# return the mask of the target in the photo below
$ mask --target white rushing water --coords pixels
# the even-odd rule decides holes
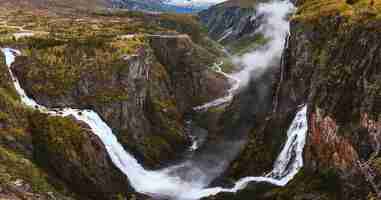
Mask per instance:
[[[0,49],[4,54],[6,58],[6,64],[12,77],[15,88],[24,104],[29,107],[33,108],[50,115],[64,117],[69,116],[73,116],[78,120],[84,122],[91,128],[92,132],[98,136],[103,143],[112,161],[128,178],[132,187],[138,192],[142,193],[158,198],[164,198],[180,200],[196,200],[200,198],[217,194],[221,192],[235,192],[244,188],[251,182],[267,182],[279,186],[283,186],[291,180],[303,165],[303,150],[305,142],[307,130],[307,106],[303,106],[298,112],[287,133],[287,140],[282,150],[274,164],[273,170],[265,176],[257,177],[245,177],[237,181],[233,188],[228,188],[218,187],[208,188],[209,182],[204,180],[202,176],[195,176],[190,180],[186,180],[177,175],[175,171],[181,167],[181,164],[160,170],[147,170],[142,166],[138,162],[133,156],[126,151],[118,141],[111,129],[101,118],[98,114],[91,110],[83,110],[67,108],[61,109],[51,109],[39,104],[35,101],[27,96],[25,92],[22,88],[17,78],[13,74],[11,66],[14,61],[16,56],[21,54],[18,50],[7,48]],[[285,18],[287,14],[292,11],[293,7],[291,3],[283,1],[275,1],[268,3],[260,4],[258,8],[258,13],[266,14],[267,18],[266,22],[260,29],[269,40],[269,42],[266,47],[248,55],[243,60],[251,60],[253,57],[258,59],[258,63],[250,69],[248,67],[239,73],[231,75],[225,73],[221,70],[220,65],[215,65],[216,71],[234,81],[233,86],[229,91],[226,97],[220,98],[194,109],[199,110],[207,109],[214,106],[224,104],[232,99],[235,91],[239,88],[241,81],[245,82],[253,68],[269,65],[270,61],[276,58],[282,50],[284,43],[284,38],[288,32],[288,23]],[[201,172],[201,175],[208,175]]]
[[[174,197],[177,195],[182,195],[192,191],[195,188],[201,189],[200,185],[192,183],[183,182],[180,178],[169,176],[167,170],[153,171],[145,170],[132,155],[125,151],[122,146],[117,140],[110,127],[102,120],[98,114],[90,110],[83,110],[67,108],[58,110],[54,109],[49,109],[44,106],[40,105],[35,101],[27,96],[25,92],[20,85],[20,83],[11,70],[11,66],[14,61],[16,56],[21,53],[17,50],[7,48],[3,48],[2,51],[6,58],[6,65],[7,65],[13,81],[15,88],[19,95],[23,103],[29,107],[36,109],[44,113],[55,116],[60,116],[64,117],[72,115],[78,120],[85,122],[91,129],[93,133],[99,137],[103,143],[112,161],[128,178],[132,187],[138,192],[159,197]]]
[[[1,49],[6,58],[6,63],[13,80],[14,85],[23,103],[28,106],[50,115],[66,117],[72,115],[78,120],[85,122],[102,141],[112,161],[128,178],[132,187],[138,192],[150,195],[154,197],[164,197],[172,199],[193,200],[223,192],[235,192],[244,188],[251,182],[267,182],[279,186],[283,186],[291,180],[303,165],[303,159],[302,155],[307,131],[307,119],[306,115],[307,109],[306,105],[298,112],[287,133],[288,139],[274,165],[274,169],[267,176],[261,177],[246,177],[239,180],[232,189],[219,187],[209,188],[201,182],[194,181],[192,182],[187,182],[178,177],[170,175],[171,168],[155,171],[145,170],[132,155],[125,151],[114,135],[110,127],[100,118],[98,114],[90,110],[82,110],[67,108],[58,111],[55,109],[49,109],[39,104],[32,99],[28,97],[17,79],[12,72],[11,67],[16,55],[20,54],[19,51],[7,48]]]

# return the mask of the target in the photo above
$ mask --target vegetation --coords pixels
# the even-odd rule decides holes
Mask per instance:
[[[338,174],[332,169],[328,169],[324,171],[319,173],[315,173],[309,172],[305,170],[301,170],[291,182],[285,187],[281,187],[271,190],[268,195],[274,197],[278,200],[284,200],[295,199],[299,196],[301,197],[308,194],[312,196],[316,196],[322,200],[337,200],[342,199],[339,192],[341,185]]]
[[[6,187],[6,185],[18,180],[22,180],[30,184],[34,192],[41,193],[45,193],[52,192],[56,191],[54,187],[49,183],[49,175],[45,172],[30,160],[25,158],[25,157],[5,148],[0,146],[0,187]]]
[[[264,45],[268,42],[268,39],[263,36],[265,35],[260,34],[256,34],[253,36],[246,36],[239,39],[235,41],[229,42],[229,44],[228,46],[230,51],[233,52],[234,52],[235,55],[240,56],[245,55],[243,54],[251,52],[258,48],[263,46]]]
[[[298,8],[295,19],[299,20],[308,21],[314,21],[319,20],[320,17],[327,16],[339,15],[350,19],[350,22],[362,21],[379,20],[381,17],[381,0],[304,0]]]
[[[123,56],[135,54],[138,49],[144,45],[144,38],[137,36],[137,37],[126,39],[112,39],[88,37],[80,40],[76,39],[72,39],[62,44],[53,39],[41,43],[39,39],[31,39],[26,42],[30,48],[23,48],[23,55],[27,56],[28,67],[28,71],[25,78],[34,82],[32,89],[33,92],[47,95],[53,97],[61,96],[72,90],[80,82],[81,78],[91,72],[97,80],[107,80],[111,78],[112,73],[128,70],[127,64],[122,60]],[[119,89],[99,90],[92,96],[100,102],[108,102],[117,99],[123,99],[128,98],[120,87]]]
[[[40,152],[35,155],[43,162],[49,162],[43,155],[47,152],[54,154],[58,157],[62,155],[70,157],[78,157],[76,152],[82,152],[82,146],[81,146],[86,138],[83,130],[78,124],[74,123],[70,118],[54,117],[46,117],[45,114],[42,114],[37,111],[35,111],[31,120],[32,124],[31,127],[35,130],[39,130],[34,132],[33,140],[37,152]]]
[[[31,148],[32,146],[32,138],[29,130],[29,116],[33,114],[30,110],[22,105],[10,81],[9,73],[5,64],[3,55],[0,55],[0,138],[0,187],[3,188],[14,187],[15,182],[21,182],[28,184],[32,190],[28,192],[33,192],[42,195],[46,195],[50,194],[63,199],[67,199],[64,197],[59,196],[63,194],[71,196],[60,181],[36,164],[32,156]]]

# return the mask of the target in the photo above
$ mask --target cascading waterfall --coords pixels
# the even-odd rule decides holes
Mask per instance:
[[[6,65],[7,65],[16,90],[20,97],[22,102],[27,106],[32,108],[37,109],[41,112],[54,116],[63,116],[61,117],[73,116],[78,120],[86,123],[91,128],[92,132],[98,136],[103,143],[112,161],[128,178],[132,187],[138,192],[159,197],[176,197],[173,195],[185,194],[195,188],[201,189],[201,185],[193,183],[183,182],[179,177],[169,176],[166,170],[153,171],[145,170],[132,155],[125,151],[122,146],[117,140],[110,127],[102,120],[98,114],[93,111],[67,108],[61,109],[49,109],[42,105],[40,105],[35,101],[27,96],[25,92],[22,88],[18,80],[13,73],[11,69],[11,66],[15,59],[15,56],[20,55],[20,51],[8,48],[3,48],[2,51],[6,58]]]
[[[181,165],[173,166],[165,169],[153,171],[147,170],[142,166],[138,162],[132,155],[125,151],[113,133],[111,129],[101,118],[98,114],[91,110],[84,110],[67,108],[61,109],[51,109],[39,104],[35,101],[27,96],[11,69],[12,64],[15,60],[16,56],[22,54],[17,50],[6,48],[1,49],[6,58],[6,64],[14,84],[14,86],[20,97],[22,102],[27,106],[38,110],[49,115],[62,117],[73,116],[78,120],[84,122],[91,128],[92,132],[98,136],[103,143],[112,161],[128,178],[132,187],[138,192],[146,194],[153,197],[186,200],[196,200],[200,198],[217,194],[221,192],[235,192],[244,188],[251,182],[267,182],[275,185],[282,186],[286,185],[298,172],[303,165],[303,150],[305,142],[307,130],[307,106],[305,105],[299,110],[287,133],[288,138],[282,150],[274,164],[273,170],[265,176],[261,177],[245,177],[237,181],[233,188],[228,188],[218,187],[208,188],[209,182],[203,180],[202,176],[195,176],[197,179],[187,180],[175,175],[174,171],[181,167]],[[274,52],[281,52],[284,43],[279,43],[280,38],[276,38],[277,42],[271,43],[266,49],[273,52],[271,53],[260,50],[263,52],[262,56],[267,56],[272,57],[266,59],[273,59],[275,55]],[[265,12],[277,13],[276,5],[281,5],[283,12],[286,7],[292,10],[292,5],[288,2],[283,2],[276,1],[264,4],[261,7],[271,8]],[[276,37],[284,37],[281,33]],[[208,174],[199,173],[207,177]],[[284,15],[288,14],[284,11]],[[269,14],[270,18],[273,15]],[[288,29],[283,30],[288,32]],[[284,25],[282,20],[282,27]],[[241,76],[234,76],[236,78]]]
[[[233,74],[234,77],[240,80],[242,85],[246,85],[252,77],[252,71],[256,72],[254,76],[258,77],[268,68],[278,64],[284,48],[285,39],[289,33],[290,26],[286,16],[292,13],[295,9],[294,5],[287,0],[283,1],[275,0],[268,3],[262,3],[257,5],[257,9],[256,16],[252,19],[263,17],[265,22],[254,32],[262,35],[266,41],[265,45],[251,52],[247,53],[242,56],[236,57],[232,60],[247,67],[237,73]]]
[[[125,151],[112,132],[110,128],[99,116],[98,114],[90,110],[82,110],[66,108],[59,111],[53,109],[49,109],[41,105],[37,104],[34,100],[27,97],[24,90],[21,87],[18,80],[14,76],[10,67],[14,59],[14,54],[19,52],[8,48],[2,50],[6,56],[6,61],[13,79],[14,85],[24,104],[45,113],[55,116],[60,116],[64,117],[72,115],[78,120],[85,122],[102,141],[112,161],[128,178],[132,186],[138,192],[150,195],[154,197],[165,197],[174,199],[189,200],[193,200],[217,194],[221,192],[235,192],[244,188],[251,182],[267,182],[275,185],[282,186],[286,185],[297,173],[303,165],[303,159],[302,155],[307,131],[307,118],[306,116],[307,106],[305,106],[298,112],[287,133],[288,139],[274,165],[274,169],[267,176],[261,177],[245,177],[236,182],[235,186],[229,189],[220,187],[208,188],[201,182],[187,182],[178,177],[169,175],[177,167],[154,171],[145,170],[132,155]]]
[[[259,77],[267,68],[271,67],[278,62],[284,49],[285,39],[289,33],[289,22],[287,21],[287,17],[295,8],[292,2],[275,0],[267,3],[261,3],[257,5],[256,14],[252,20],[264,17],[264,21],[255,32],[255,34],[261,34],[267,42],[261,47],[253,51],[240,56],[233,57],[233,62],[244,66],[244,68],[236,73],[230,74],[224,73],[221,68],[222,63],[214,64],[213,68],[219,73],[231,80],[233,86],[229,89],[228,94],[224,97],[219,98],[205,104],[195,107],[194,110],[201,111],[214,107],[222,105],[231,101],[236,91],[244,86],[248,84],[253,75],[254,70],[255,72],[254,77]],[[223,36],[227,37],[228,35]]]

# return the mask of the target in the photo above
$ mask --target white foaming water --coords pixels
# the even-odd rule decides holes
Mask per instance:
[[[289,33],[289,22],[287,16],[294,11],[295,7],[291,2],[287,1],[273,1],[268,3],[261,3],[257,6],[257,10],[256,17],[264,16],[265,20],[263,24],[259,28],[256,32],[262,34],[267,41],[265,45],[254,51],[235,58],[232,60],[236,63],[242,64],[244,66],[244,69],[232,75],[237,79],[241,80],[241,86],[247,85],[251,77],[251,72],[255,70],[256,77],[260,76],[265,70],[267,68],[272,66],[274,61],[277,62],[281,56],[285,42],[285,38]]]
[[[186,181],[179,177],[174,175],[173,171],[181,167],[181,165],[174,166],[161,170],[153,171],[144,169],[132,155],[125,151],[113,133],[110,127],[102,120],[98,114],[90,110],[83,110],[67,108],[63,109],[50,109],[38,104],[37,102],[27,96],[25,92],[21,87],[19,82],[12,72],[11,66],[15,59],[15,56],[20,54],[19,51],[8,48],[2,49],[6,58],[6,62],[14,84],[15,88],[24,104],[32,108],[37,109],[42,112],[54,116],[73,116],[78,120],[85,122],[100,139],[103,143],[112,161],[128,178],[132,187],[138,192],[146,194],[154,197],[163,198],[185,200],[194,200],[224,192],[235,192],[244,188],[251,182],[267,182],[279,186],[283,186],[291,180],[303,165],[303,160],[302,156],[307,130],[307,119],[306,115],[307,107],[305,106],[298,112],[287,133],[288,137],[287,141],[274,165],[274,169],[267,175],[263,177],[246,177],[238,180],[233,188],[224,188],[220,187],[208,188],[202,176],[196,176],[194,180],[190,181]],[[269,14],[270,18],[275,16],[275,20],[284,20],[282,16],[286,8],[294,8],[286,2],[273,2],[268,4],[264,4],[260,6],[259,11]],[[200,109],[212,107],[211,105],[221,104],[231,100],[234,91],[238,89],[240,81],[246,79],[241,79],[243,75],[237,75],[233,76],[226,74],[216,65],[218,71],[236,82],[229,92],[229,96],[211,102]],[[268,49],[279,48],[277,51],[281,52],[283,45],[284,34],[275,34],[271,39],[278,40],[270,43]],[[275,53],[262,53],[254,54],[258,57],[271,56],[267,60],[273,60]],[[283,22],[278,24],[268,18],[268,23],[275,27],[278,25],[283,30],[289,30],[283,27]],[[266,34],[266,30],[271,30],[266,26],[262,28]],[[270,62],[260,61],[262,65]],[[246,73],[250,71],[245,69]]]

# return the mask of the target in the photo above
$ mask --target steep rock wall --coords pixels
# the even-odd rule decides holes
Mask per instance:
[[[231,0],[211,7],[208,9],[200,12],[199,14],[201,22],[207,27],[209,36],[222,44],[233,54],[243,54],[256,47],[253,43],[259,43],[264,42],[262,35],[256,33],[257,30],[263,22],[263,16],[257,16],[256,11],[256,7],[260,1]]]
[[[74,47],[70,44],[64,48],[63,52],[75,51],[67,58],[58,53],[57,60],[64,60],[64,65],[49,65],[49,59],[43,56],[19,57],[15,64],[15,72],[20,79],[27,92],[43,105],[56,108],[65,107],[90,108],[98,112],[115,131],[122,144],[148,166],[155,168],[176,158],[175,152],[181,153],[189,144],[188,136],[184,132],[184,114],[192,109],[192,107],[223,95],[229,86],[228,79],[208,69],[215,60],[215,56],[210,55],[202,48],[192,42],[188,36],[180,37],[175,35],[158,39],[151,39],[150,44],[142,44],[135,53],[116,58],[110,55],[111,50],[86,50],[85,46]],[[86,58],[91,62],[94,66],[86,65]],[[104,52],[104,60],[99,60]],[[46,57],[52,57],[52,53]],[[56,80],[63,74],[60,80]]]
[[[302,172],[286,187],[273,189],[267,185],[259,184],[252,186],[235,196],[225,195],[217,196],[222,199],[250,199],[253,194],[259,199],[371,199],[376,196],[380,174],[379,168],[380,130],[380,105],[381,91],[380,72],[380,22],[377,16],[377,10],[353,11],[361,14],[348,16],[335,10],[335,6],[342,6],[333,2],[321,5],[320,10],[327,9],[319,14],[316,10],[306,8],[307,1],[297,3],[301,6],[291,23],[291,34],[288,47],[284,51],[283,60],[279,69],[275,72],[268,72],[274,77],[268,83],[271,87],[272,98],[267,99],[271,102],[270,108],[255,111],[253,115],[234,120],[236,116],[244,116],[241,110],[261,101],[249,100],[245,101],[245,96],[256,94],[255,85],[251,84],[248,89],[235,99],[228,113],[238,113],[229,118],[233,125],[242,123],[242,120],[258,119],[258,116],[264,115],[263,121],[253,121],[247,125],[248,129],[249,139],[246,146],[228,171],[230,177],[241,177],[247,174],[266,172],[271,165],[271,157],[276,156],[279,145],[283,140],[285,131],[280,129],[287,127],[289,116],[293,115],[297,106],[303,103],[308,103],[309,130],[304,155],[305,166]],[[271,136],[270,140],[265,141],[266,136]],[[266,133],[266,128],[259,127],[266,127],[271,130]],[[369,180],[373,178],[375,185]],[[373,5],[379,5],[377,0]],[[263,162],[249,162],[254,160]],[[316,6],[317,2],[310,4]],[[308,10],[314,14],[306,13]],[[269,158],[265,156],[270,152]]]

